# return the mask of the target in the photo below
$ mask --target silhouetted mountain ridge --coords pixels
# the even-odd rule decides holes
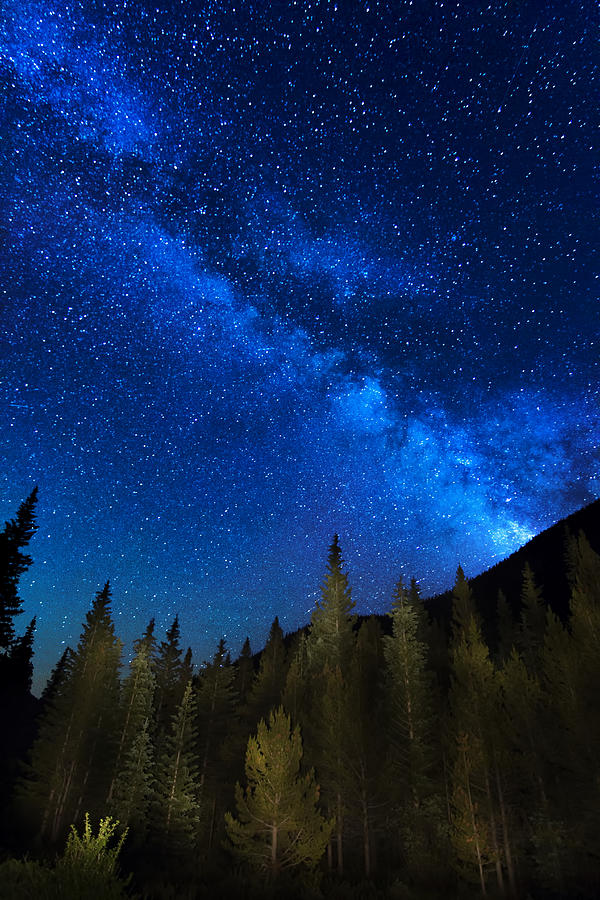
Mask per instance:
[[[544,601],[564,620],[568,614],[570,591],[567,575],[566,554],[567,536],[583,532],[596,553],[600,553],[600,498],[559,521],[533,538],[504,560],[469,580],[478,608],[487,623],[495,616],[498,592],[502,590],[515,616],[519,615],[523,572],[526,562],[531,566],[537,584],[542,588]],[[452,588],[425,600],[426,606],[433,617],[446,621],[450,619],[452,603]]]

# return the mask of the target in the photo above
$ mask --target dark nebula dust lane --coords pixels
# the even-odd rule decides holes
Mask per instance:
[[[360,612],[386,610],[395,578],[417,576],[426,595],[451,585],[459,561],[471,576],[510,554],[530,537],[600,494],[595,174],[597,169],[598,11],[593,3],[325,2],[194,2],[6,0],[0,13],[0,396],[1,514],[8,519],[36,483],[40,486],[39,529],[31,548],[35,563],[21,585],[26,614],[38,616],[36,664],[42,679],[66,643],[74,643],[94,592],[110,577],[118,631],[130,642],[153,614],[162,629],[179,612],[184,636],[202,662],[223,634],[235,655],[247,633],[258,650],[276,613],[288,631],[305,623],[319,590],[330,537],[338,531]]]

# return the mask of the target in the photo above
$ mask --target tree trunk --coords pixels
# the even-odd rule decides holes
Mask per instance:
[[[507,867],[510,890],[513,897],[517,896],[516,876],[509,837],[508,819],[502,786],[501,778],[497,760],[494,758],[494,764],[496,781],[500,810],[505,858]]]
[[[337,869],[340,875],[343,875],[344,868],[343,851],[342,802],[341,793],[338,791],[337,798]]]

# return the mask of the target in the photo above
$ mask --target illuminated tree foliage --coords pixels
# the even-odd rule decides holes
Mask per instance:
[[[121,643],[115,636],[110,607],[110,588],[108,583],[98,592],[86,619],[78,646],[70,663],[69,670],[46,707],[40,726],[39,735],[32,749],[29,777],[24,790],[29,802],[37,812],[42,834],[48,836],[54,841],[65,831],[69,822],[80,823],[87,808],[95,815],[103,810],[116,755],[116,724],[119,707],[119,676]]]
[[[164,740],[157,761],[151,811],[151,842],[157,853],[171,861],[189,859],[193,853],[198,821],[198,794],[199,790],[197,746],[197,715],[196,702],[190,681],[185,689],[183,697],[173,717],[171,727]]]
[[[283,870],[314,867],[322,857],[334,823],[327,822],[317,808],[319,789],[312,772],[301,773],[302,743],[299,726],[291,729],[290,718],[281,707],[270,714],[268,725],[261,719],[256,737],[249,737],[245,766],[247,785],[244,790],[238,783],[236,787],[237,817],[228,812],[225,818],[228,837],[235,854],[246,863],[275,879]]]

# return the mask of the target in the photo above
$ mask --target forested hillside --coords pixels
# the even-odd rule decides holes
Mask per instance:
[[[34,621],[17,637],[14,620],[20,610],[18,581],[32,561],[25,551],[35,531],[35,491],[0,535],[0,662],[2,666],[3,801],[1,897],[258,897],[413,898],[497,896],[511,898],[593,898],[600,893],[600,558],[582,531],[562,528],[560,552],[521,567],[518,597],[483,593],[484,576],[469,583],[459,566],[447,616],[435,617],[420,597],[417,582],[396,584],[385,629],[377,617],[357,619],[340,543],[335,536],[326,559],[321,593],[307,628],[287,640],[275,618],[264,650],[255,657],[248,640],[234,662],[221,639],[210,662],[198,666],[184,649],[177,616],[164,635],[157,634],[153,619],[135,642],[131,666],[124,668],[124,648],[115,629],[108,582],[93,598],[76,648],[64,651],[38,704],[30,697]],[[541,585],[551,581],[560,564],[565,592],[559,613],[548,607]]]

